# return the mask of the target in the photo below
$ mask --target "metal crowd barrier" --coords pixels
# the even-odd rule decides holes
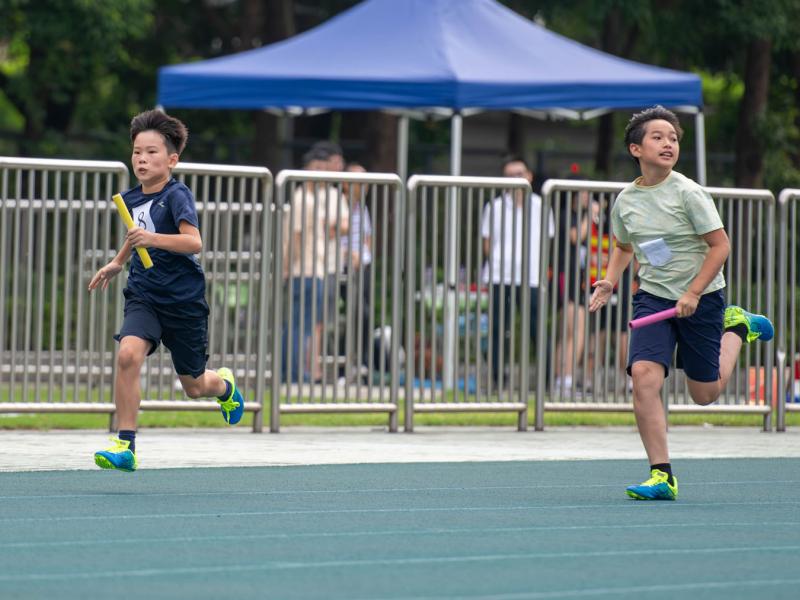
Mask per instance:
[[[725,295],[727,303],[740,305],[749,311],[767,315],[774,320],[775,270],[775,199],[772,193],[766,190],[706,187],[715,200],[726,231],[731,241],[731,253],[723,268],[726,281]],[[674,412],[715,412],[754,413],[763,415],[763,430],[771,430],[773,410],[775,406],[774,340],[766,343],[761,342],[743,345],[738,362],[725,391],[715,403],[707,407],[694,406],[685,385],[678,386],[677,377],[672,383],[672,400],[668,409]]]
[[[798,293],[798,264],[800,260],[798,242],[798,229],[800,222],[798,207],[800,203],[800,189],[785,189],[780,193],[778,201],[779,217],[778,266],[777,271],[778,291],[776,331],[777,341],[776,361],[777,373],[777,430],[783,432],[786,427],[785,418],[787,412],[800,412],[800,333],[798,329],[800,310],[797,305],[800,300]]]
[[[631,269],[626,270],[615,294],[615,299],[594,315],[587,313],[592,281],[601,278],[611,247],[610,207],[624,183],[565,180],[549,180],[543,185],[544,205],[556,215],[557,231],[553,246],[542,251],[543,277],[539,290],[540,296],[539,329],[548,334],[540,336],[537,354],[551,359],[538,365],[536,429],[543,429],[543,413],[550,410],[629,411],[633,409],[630,380],[622,370],[627,360],[627,323],[631,317],[631,297],[637,286]],[[774,199],[769,191],[720,188],[705,188],[715,199],[725,227],[732,241],[731,255],[725,265],[726,299],[753,312],[772,313],[775,279],[762,273],[774,273],[775,226]],[[663,391],[665,409],[674,412],[721,412],[754,413],[764,415],[764,429],[769,429],[773,402],[773,365],[772,342],[745,346],[726,390],[712,406],[696,406],[691,400],[683,373],[674,369],[674,362]],[[570,386],[565,383],[565,373],[574,377]]]
[[[209,306],[209,367],[229,366],[249,396],[255,431],[261,431],[269,382],[270,430],[279,431],[281,414],[324,412],[386,412],[391,432],[397,430],[399,403],[405,399],[405,428],[412,432],[417,412],[517,412],[519,430],[525,430],[530,390],[535,389],[537,429],[542,429],[545,410],[632,411],[630,380],[623,371],[632,298],[637,282],[629,268],[614,301],[592,316],[586,310],[592,282],[601,275],[610,250],[609,210],[624,183],[556,180],[545,182],[536,232],[529,202],[510,210],[517,193],[530,198],[530,185],[520,179],[418,176],[409,179],[407,192],[397,175],[284,171],[277,177],[277,210],[272,203],[272,177],[268,169],[181,163],[174,174],[194,191],[204,243],[203,263]],[[86,293],[86,285],[98,268],[116,255],[125,231],[109,201],[112,194],[129,186],[128,168],[119,162],[0,158],[0,412],[98,412],[113,415],[113,380],[117,347],[111,337],[122,319],[124,275],[106,292]],[[715,199],[733,248],[725,267],[727,301],[775,317],[776,343],[746,345],[726,391],[713,406],[693,405],[682,372],[672,369],[663,393],[665,409],[674,412],[728,412],[761,414],[768,430],[774,409],[778,431],[785,430],[785,412],[800,411],[800,335],[798,331],[798,190],[784,190],[779,199],[779,240],[775,240],[775,200],[769,191],[707,188]],[[146,362],[142,382],[144,410],[218,410],[215,402],[184,399],[164,348]],[[516,249],[536,246],[538,234],[538,266],[527,252],[491,256],[494,240]],[[538,289],[524,283],[538,272]],[[550,240],[549,219],[557,223]],[[533,324],[538,333],[532,349]]]
[[[112,393],[116,346],[111,337],[115,326],[113,302],[117,297],[110,293],[87,293],[87,284],[98,268],[114,256],[112,235],[118,218],[113,213],[112,194],[128,187],[128,168],[120,162],[78,161],[0,157],[0,412],[90,412],[113,413]]]
[[[618,182],[590,182],[570,180],[549,180],[543,186],[544,206],[554,214],[557,227],[552,246],[548,245],[542,252],[542,278],[539,289],[539,329],[543,332],[538,341],[537,355],[549,357],[538,364],[535,426],[537,430],[543,429],[543,411],[585,410],[604,411],[633,410],[629,381],[624,371],[628,336],[627,325],[631,312],[632,271],[628,268],[609,303],[593,316],[588,313],[588,301],[594,281],[601,278],[610,248],[610,209],[616,196],[626,185]]]
[[[225,366],[233,371],[239,387],[246,392],[245,410],[254,412],[253,431],[260,432],[263,426],[263,410],[268,381],[271,376],[268,366],[268,352],[271,330],[269,321],[272,283],[272,174],[267,168],[191,163],[179,163],[172,173],[176,179],[185,183],[194,193],[203,243],[200,259],[206,278],[206,297],[210,310],[208,336],[208,369],[215,369]],[[169,353],[161,344],[158,352],[148,359],[142,387],[143,398],[151,398],[141,403],[145,409],[174,410],[178,409],[219,411],[219,407],[215,400],[189,400],[185,398],[173,369]]]
[[[398,405],[397,371],[401,355],[396,324],[399,320],[403,186],[396,174],[324,172],[284,170],[276,178],[277,200],[275,238],[273,321],[275,326],[272,349],[272,381],[271,432],[279,431],[281,414],[334,412],[359,413],[373,412],[389,414],[389,431],[397,431]]]
[[[86,285],[97,270],[115,256],[123,241],[124,229],[110,200],[113,193],[129,188],[129,171],[123,163],[13,158],[0,158],[0,313],[0,412],[99,412],[114,415],[113,382],[117,345],[111,337],[121,324],[126,270],[107,291],[86,292]],[[267,320],[269,279],[271,232],[270,206],[272,179],[267,169],[181,164],[173,173],[186,181],[195,194],[204,242],[202,261],[208,281],[210,366],[224,363],[234,370],[243,388],[256,391],[246,409],[255,412],[254,430],[260,430],[266,377]],[[219,410],[216,402],[179,399],[179,387],[167,352],[162,349],[145,363],[142,380],[142,410]]]
[[[527,416],[531,289],[529,285],[529,253],[522,250],[530,247],[531,187],[525,179],[439,176],[413,176],[408,183],[405,277],[405,341],[408,357],[403,372],[405,391],[405,430],[413,431],[415,414],[423,412],[517,412],[519,430],[527,429]],[[509,252],[497,250],[498,256],[492,255],[492,242],[511,244]]]

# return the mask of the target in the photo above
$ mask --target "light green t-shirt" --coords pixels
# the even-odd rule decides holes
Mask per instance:
[[[654,186],[637,185],[638,179],[624,188],[617,198],[612,209],[611,220],[614,235],[621,243],[632,244],[636,258],[640,264],[640,288],[659,297],[676,300],[683,295],[699,272],[710,247],[701,236],[724,227],[712,198],[702,187],[682,174],[673,171],[662,182]],[[706,288],[704,294],[724,288],[726,284],[721,270]]]

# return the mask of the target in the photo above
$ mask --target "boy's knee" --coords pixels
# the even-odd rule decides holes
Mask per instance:
[[[661,369],[660,365],[642,361],[636,361],[631,366],[631,375],[636,386],[637,381],[641,383],[647,383],[656,379],[659,374],[657,369]]]
[[[711,404],[717,400],[720,394],[720,389],[717,382],[689,382],[689,388],[690,396],[695,404],[703,406],[706,406]]]
[[[692,398],[695,404],[702,406],[706,406],[712,404],[718,398],[718,394],[709,395],[711,394],[706,394],[698,396],[693,395]]]
[[[199,398],[203,396],[203,391],[201,386],[197,380],[188,378],[181,378],[181,382],[184,392],[189,398],[194,399]]]
[[[125,371],[133,369],[137,369],[141,366],[143,359],[137,351],[131,348],[122,346],[119,351],[117,358],[117,363],[120,370]]]

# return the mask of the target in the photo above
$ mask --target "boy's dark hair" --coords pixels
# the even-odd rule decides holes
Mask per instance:
[[[522,163],[527,171],[531,171],[531,170],[525,159],[519,155],[512,154],[506,156],[503,158],[501,168],[504,169],[508,164],[516,162]]]
[[[677,117],[673,112],[660,105],[656,105],[633,115],[626,127],[624,140],[626,150],[630,153],[630,144],[635,144],[640,145],[644,138],[647,122],[654,120],[663,120],[669,122],[675,129],[679,140],[683,137],[683,131]],[[638,159],[634,157],[638,165]]]
[[[176,153],[180,155],[185,148],[188,138],[188,130],[182,121],[176,118],[168,115],[159,109],[154,109],[137,114],[131,121],[130,136],[132,144],[138,135],[144,131],[155,131],[161,134],[165,141],[166,146],[169,153]]]

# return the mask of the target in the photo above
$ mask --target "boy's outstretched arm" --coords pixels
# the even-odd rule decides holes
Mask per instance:
[[[705,234],[702,236],[709,246],[709,250],[697,275],[690,284],[688,289],[676,303],[677,317],[689,317],[696,311],[700,298],[707,287],[721,270],[730,252],[730,242],[724,229],[720,228]]]
[[[615,244],[609,262],[606,273],[606,277],[597,281],[593,284],[594,291],[590,299],[589,306],[589,312],[595,312],[607,303],[620,277],[632,260],[634,255],[632,244],[624,244],[615,239]]]
[[[88,290],[91,291],[101,285],[103,290],[107,289],[111,279],[121,271],[124,265],[129,259],[132,252],[132,247],[126,240],[122,247],[114,258],[107,264],[98,270],[88,285]]]

